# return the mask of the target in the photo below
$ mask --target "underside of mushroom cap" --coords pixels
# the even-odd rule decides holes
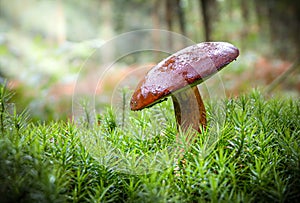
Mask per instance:
[[[179,51],[162,61],[148,72],[144,78],[138,85],[133,95],[132,96],[130,104],[131,110],[140,110],[146,107],[148,107],[164,99],[172,93],[179,91],[185,87],[194,86],[200,83],[209,77],[237,58],[239,54],[239,50],[231,44],[226,42],[206,42],[193,45]]]

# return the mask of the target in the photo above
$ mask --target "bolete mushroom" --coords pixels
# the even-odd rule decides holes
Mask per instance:
[[[172,97],[177,124],[177,128],[182,130],[184,132],[188,130],[188,128],[192,128],[201,133],[201,127],[205,128],[207,124],[205,107],[197,87],[196,86],[208,78],[238,57],[239,51],[236,47],[229,43],[225,42],[204,42],[182,49],[159,63],[148,72],[142,81],[141,80],[132,96],[130,103],[131,111],[140,110],[144,108],[150,107],[159,102],[165,100],[168,96]]]

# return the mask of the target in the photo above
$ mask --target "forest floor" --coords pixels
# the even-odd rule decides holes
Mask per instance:
[[[1,86],[1,107],[0,115],[1,129],[0,143],[1,147],[0,158],[1,176],[0,196],[2,202],[198,202],[294,202],[299,199],[300,181],[300,103],[299,99],[277,97],[267,98],[257,90],[238,96],[240,97],[207,102],[208,128],[198,135],[194,144],[188,145],[182,141],[181,147],[176,140],[177,131],[170,101],[161,103],[148,110],[136,112],[108,109],[99,116],[96,124],[87,123],[88,118],[82,118],[81,123],[59,121],[46,123],[32,121],[26,112],[18,114],[14,106],[10,106],[11,93]],[[185,133],[180,133],[181,137],[186,137]],[[178,148],[185,149],[183,154]]]

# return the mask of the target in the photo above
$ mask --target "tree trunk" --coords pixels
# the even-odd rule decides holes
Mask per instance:
[[[200,0],[201,10],[203,19],[204,31],[205,41],[211,41],[211,24],[209,16],[207,7],[208,7],[207,3],[208,4],[206,0]]]
[[[201,7],[201,11],[203,20],[204,30],[205,41],[210,41],[212,40],[213,24],[214,21],[217,20],[218,16],[218,9],[216,0],[199,0],[199,3]]]
[[[166,11],[165,15],[167,16],[165,16],[167,27],[167,28],[169,31],[173,31],[173,23],[174,15],[173,11],[174,11],[173,1],[171,0],[166,0],[166,5],[165,9]],[[171,51],[172,50],[173,44],[172,37],[169,37],[168,40],[168,47]]]
[[[300,51],[300,39],[299,35],[300,31],[300,2],[291,0],[284,1],[272,0],[256,0],[255,3],[258,18],[260,25],[262,35],[265,34],[266,24],[269,26],[271,41],[275,54],[280,57],[286,59],[291,59],[295,60],[299,57]]]
[[[152,11],[152,20],[154,29],[152,33],[152,38],[155,51],[160,49],[160,37],[157,30],[160,28],[159,11],[160,4],[160,0],[155,0],[154,3],[154,5]],[[154,60],[157,61],[161,58],[159,58],[159,54],[158,52],[154,52]]]
[[[244,22],[249,23],[249,3],[250,3],[249,1],[241,0],[240,1],[240,2],[243,20]]]
[[[187,35],[186,30],[186,22],[184,12],[181,5],[182,1],[180,0],[176,0],[175,8],[178,18],[179,25],[181,34],[185,36]],[[183,46],[186,46],[186,40],[183,40]]]

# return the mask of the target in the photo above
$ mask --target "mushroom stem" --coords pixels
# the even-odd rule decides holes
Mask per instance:
[[[172,97],[177,125],[178,129],[180,125],[180,127],[183,132],[187,132],[191,127],[200,133],[201,133],[200,125],[202,125],[204,129],[205,128],[207,124],[205,107],[198,89],[197,86],[195,86],[187,89],[174,94],[173,93]],[[192,137],[188,137],[185,139],[189,142],[193,139],[195,134],[192,134]]]

